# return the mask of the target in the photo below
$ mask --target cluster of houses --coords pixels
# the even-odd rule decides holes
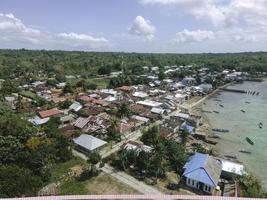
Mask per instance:
[[[197,137],[203,137],[195,130],[201,125],[201,117],[193,115],[185,111],[173,114],[167,118],[166,116],[174,111],[193,96],[198,95],[204,95],[212,92],[213,88],[212,84],[204,82],[206,78],[215,79],[222,76],[225,78],[219,80],[219,84],[223,84],[229,80],[237,80],[244,77],[242,73],[235,72],[226,70],[222,72],[212,72],[205,68],[199,69],[194,75],[180,79],[178,78],[168,78],[161,80],[158,79],[159,67],[143,67],[148,72],[144,75],[150,81],[148,85],[134,85],[130,86],[126,85],[117,88],[89,90],[85,92],[79,87],[75,88],[74,94],[64,94],[63,90],[67,83],[59,83],[54,86],[49,85],[44,81],[37,81],[20,87],[25,92],[30,92],[35,95],[46,100],[47,102],[51,102],[49,108],[45,106],[36,108],[28,120],[36,126],[41,126],[47,123],[54,118],[58,118],[60,122],[59,128],[64,135],[72,140],[78,146],[80,150],[89,152],[99,150],[108,143],[108,129],[111,125],[116,112],[123,103],[132,111],[130,116],[119,118],[116,132],[122,135],[125,135],[141,127],[149,124],[158,120],[162,120],[162,124],[160,127],[160,132],[162,136],[176,140],[180,142],[175,133],[179,131],[185,131]],[[222,172],[232,170],[226,166],[231,165],[225,161],[219,161],[207,155],[196,154],[190,158],[185,166],[185,170],[183,175],[186,179],[186,184],[209,193],[216,189]],[[152,148],[135,141],[129,141],[123,145],[123,148],[150,152]],[[180,71],[192,71],[192,66],[166,66],[164,68],[166,77],[171,77],[171,74]],[[5,100],[15,109],[15,105],[20,96],[27,102],[33,101],[32,97],[19,94],[14,94],[5,96]],[[60,104],[67,101],[71,104],[66,108],[61,108]],[[78,131],[81,133],[77,138],[75,133]],[[112,73],[113,77],[122,73]]]

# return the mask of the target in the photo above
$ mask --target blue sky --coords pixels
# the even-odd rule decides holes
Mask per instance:
[[[267,1],[263,0],[37,0],[1,0],[0,5],[0,48],[58,49],[69,50],[102,51],[152,52],[189,53],[214,52],[266,51],[267,43]]]

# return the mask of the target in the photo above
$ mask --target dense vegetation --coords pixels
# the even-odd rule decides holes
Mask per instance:
[[[108,74],[113,71],[128,70],[135,74],[141,73],[139,66],[150,65],[155,65],[159,66],[170,65],[179,65],[194,64],[207,67],[216,70],[226,68],[253,72],[254,71],[267,71],[267,53],[262,52],[254,53],[222,54],[152,54],[130,53],[124,53],[102,52],[104,53],[92,52],[64,51],[26,50],[22,49],[20,50],[0,50],[0,77],[6,77],[10,75],[16,77],[20,75],[29,76],[33,76],[28,72],[35,72],[42,71],[47,73],[66,74],[77,74],[85,76],[92,76],[98,74],[103,75]]]
[[[38,132],[37,128],[27,121],[22,118],[19,114],[15,114],[11,112],[5,107],[1,105],[1,110],[5,111],[0,114],[0,191],[0,197],[17,197],[25,195],[27,196],[31,195],[35,195],[39,188],[45,184],[50,179],[50,170],[54,163],[63,162],[72,158],[69,141],[61,135],[53,122],[49,124],[41,130],[38,130],[44,134],[37,134]]]
[[[161,178],[165,177],[167,171],[174,171],[179,174],[181,174],[181,170],[186,161],[188,156],[183,146],[171,140],[168,140],[160,136],[159,128],[158,126],[154,126],[144,130],[141,140],[144,144],[149,146],[153,148],[151,152],[143,151],[138,152],[133,150],[122,150],[113,158],[112,165],[122,170],[127,171],[131,171],[144,177]]]

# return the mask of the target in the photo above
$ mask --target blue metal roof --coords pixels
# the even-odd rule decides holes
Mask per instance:
[[[185,164],[184,168],[185,170],[183,174],[186,178],[189,178],[206,184],[212,186],[216,187],[218,182],[221,170],[222,169],[219,169],[220,166],[215,159],[214,159],[207,154],[195,153],[194,155],[190,157],[189,161]],[[213,160],[208,160],[211,159]]]

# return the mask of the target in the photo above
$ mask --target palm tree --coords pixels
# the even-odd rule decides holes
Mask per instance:
[[[120,140],[121,138],[120,134],[118,130],[119,130],[118,120],[115,118],[113,118],[110,123],[110,126],[108,127],[108,131],[107,129],[109,135],[108,135],[111,140]]]

